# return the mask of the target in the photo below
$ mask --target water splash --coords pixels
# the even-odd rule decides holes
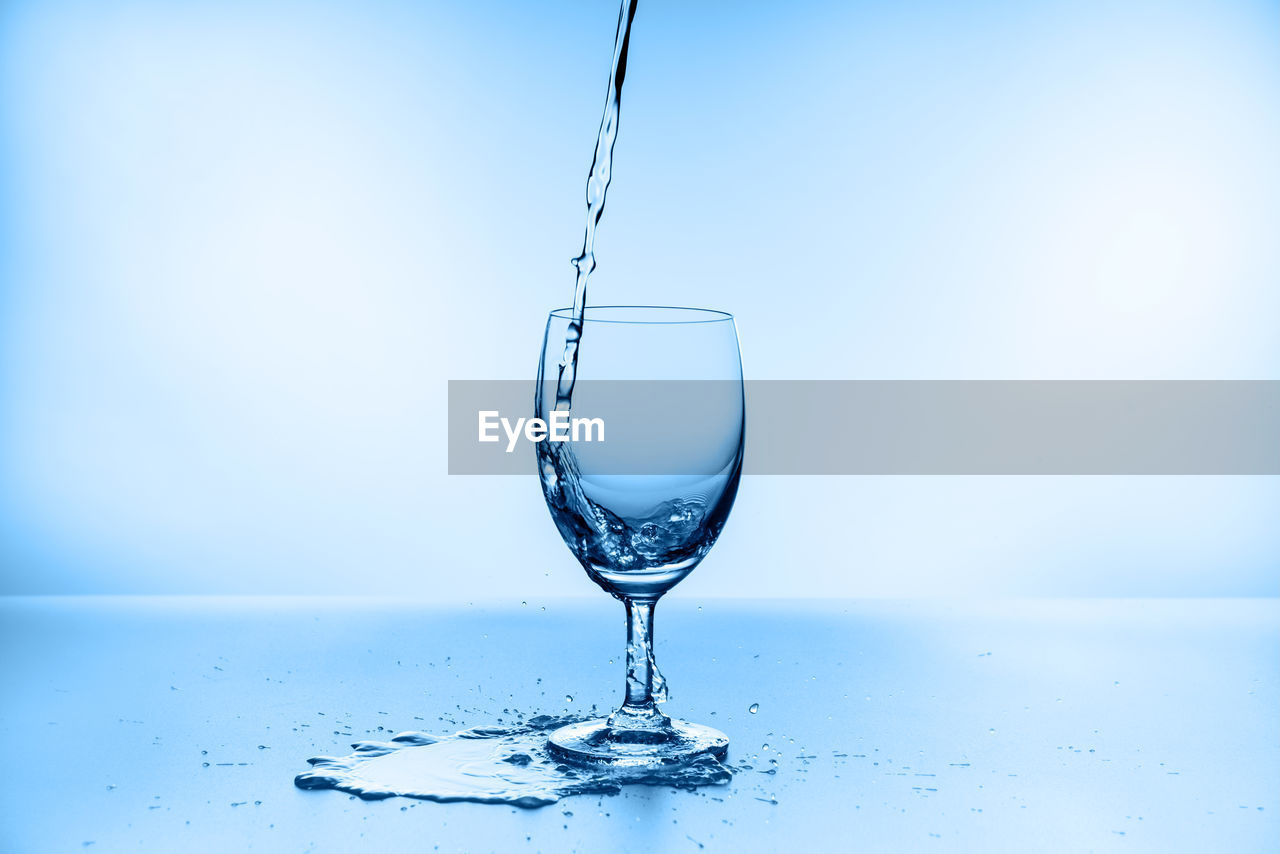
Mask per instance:
[[[603,766],[568,766],[550,757],[546,749],[547,733],[564,725],[581,721],[581,717],[540,715],[520,725],[479,727],[443,737],[414,732],[403,733],[386,742],[366,741],[353,744],[354,753],[343,757],[319,757],[309,760],[313,769],[295,777],[295,786],[304,789],[336,789],[370,800],[399,796],[439,802],[472,802],[505,804],[526,808],[543,807],[569,796],[583,794],[617,794],[623,785],[644,784],[687,788],[725,784],[732,778],[733,769],[707,754],[685,763],[650,769]]]

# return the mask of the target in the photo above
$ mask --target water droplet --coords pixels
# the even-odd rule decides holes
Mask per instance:
[[[768,743],[764,743],[763,745],[762,743],[762,751],[767,751],[771,748],[770,747]]]
[[[752,703],[748,710],[750,714],[754,714],[758,713],[759,709],[759,703]]]
[[[570,695],[566,695],[564,700],[568,703],[572,703],[575,699]]]

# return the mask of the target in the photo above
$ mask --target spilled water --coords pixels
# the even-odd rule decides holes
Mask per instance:
[[[295,784],[302,789],[337,789],[369,800],[400,796],[442,802],[463,801],[504,804],[527,808],[546,806],[568,796],[582,794],[618,794],[622,785],[641,784],[686,787],[728,783],[732,775],[730,768],[706,754],[684,764],[657,769],[632,769],[604,766],[566,766],[548,755],[545,739],[556,728],[585,719],[580,717],[541,715],[514,726],[479,727],[443,737],[414,732],[403,733],[386,742],[367,741],[354,744],[354,753],[343,757],[319,757],[311,759],[312,769],[295,777]]]

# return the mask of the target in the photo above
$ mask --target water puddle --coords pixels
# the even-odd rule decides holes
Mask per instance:
[[[687,788],[728,783],[733,769],[709,755],[701,755],[686,763],[658,768],[633,769],[604,766],[570,766],[553,759],[545,749],[548,733],[584,717],[540,715],[518,725],[478,727],[444,737],[406,731],[388,741],[366,741],[353,744],[354,752],[344,757],[319,757],[309,760],[313,769],[295,777],[295,784],[302,789],[337,789],[369,800],[400,796],[440,802],[471,802],[504,804],[527,808],[543,807],[575,794],[617,794],[624,785],[641,784]]]

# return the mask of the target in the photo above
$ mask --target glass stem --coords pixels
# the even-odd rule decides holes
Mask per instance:
[[[626,699],[622,706],[609,719],[610,726],[625,729],[660,729],[669,726],[669,718],[660,712],[655,701],[655,682],[660,696],[663,692],[662,678],[655,665],[653,654],[653,614],[656,600],[649,601],[624,599],[627,615],[626,678]]]

